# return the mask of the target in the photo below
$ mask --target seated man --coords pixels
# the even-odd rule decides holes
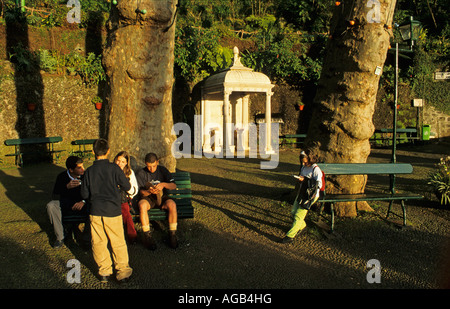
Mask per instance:
[[[64,237],[64,231],[62,223],[62,217],[73,214],[85,214],[88,220],[88,208],[85,202],[81,197],[80,191],[80,187],[84,170],[83,162],[81,158],[74,156],[67,157],[66,164],[67,170],[62,172],[57,176],[52,194],[53,196],[52,200],[47,205],[47,210],[50,220],[53,225],[56,238],[54,248],[58,248],[63,245]],[[90,239],[90,234],[89,221],[87,220],[83,235],[83,241],[88,242]]]
[[[150,228],[148,212],[151,208],[160,208],[168,211],[169,233],[169,244],[171,248],[176,248],[178,244],[176,236],[177,222],[177,210],[175,201],[164,196],[164,190],[172,190],[176,188],[176,185],[170,172],[164,166],[160,166],[157,155],[153,153],[148,153],[145,158],[145,167],[137,172],[136,174],[139,190],[139,197],[140,199],[138,203],[141,223],[144,234],[143,242],[145,247],[152,250],[156,250],[156,245],[150,233]]]

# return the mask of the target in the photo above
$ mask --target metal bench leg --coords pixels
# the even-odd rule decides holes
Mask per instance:
[[[391,208],[392,208],[393,201],[391,200],[390,202],[386,216],[386,220],[388,218],[391,212]]]
[[[333,233],[334,231],[334,203],[332,203],[330,204],[331,220],[331,229],[330,233]]]
[[[403,215],[403,226],[404,226],[408,225],[406,223],[406,209],[405,205],[404,200],[401,200],[401,204]]]

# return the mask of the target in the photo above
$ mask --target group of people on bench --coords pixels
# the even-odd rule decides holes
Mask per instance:
[[[82,159],[75,156],[68,157],[66,161],[66,169],[57,176],[53,192],[53,198],[47,205],[47,211],[56,236],[55,249],[63,246],[65,237],[71,237],[71,231],[65,230],[62,223],[64,216],[77,215],[86,215],[85,227],[81,233],[77,228],[74,232],[79,232],[79,240],[82,245],[92,246],[93,257],[99,268],[98,275],[101,282],[107,282],[113,273],[113,265],[108,247],[108,242],[113,252],[116,279],[120,282],[126,281],[131,277],[132,270],[128,263],[127,240],[131,245],[137,241],[137,236],[131,212],[139,212],[143,234],[142,241],[145,247],[152,250],[156,250],[156,243],[150,233],[148,210],[152,208],[160,208],[168,211],[169,231],[169,246],[175,249],[178,245],[176,234],[177,226],[177,211],[175,202],[164,195],[165,190],[171,190],[176,188],[175,182],[167,168],[159,164],[159,159],[155,153],[150,153],[145,156],[145,166],[135,173],[130,165],[130,155],[125,151],[120,151],[111,163],[108,159],[110,151],[108,141],[104,139],[99,139],[94,142],[93,147],[95,158],[93,165],[85,170]]]

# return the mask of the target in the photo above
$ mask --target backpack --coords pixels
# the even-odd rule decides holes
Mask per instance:
[[[325,174],[321,169],[322,175],[322,185],[320,189],[320,191],[325,191]],[[318,166],[316,164],[313,169],[313,173],[314,173],[314,169]]]

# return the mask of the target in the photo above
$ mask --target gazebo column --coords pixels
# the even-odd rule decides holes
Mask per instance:
[[[207,99],[204,95],[202,89],[202,95],[201,106],[202,114],[201,116],[203,121],[202,126],[202,135],[203,149],[206,153],[211,151],[211,137],[209,127],[210,118],[209,115],[209,104],[207,104],[206,99]]]
[[[242,125],[244,130],[243,133],[243,144],[244,150],[248,150],[249,148],[249,134],[248,130],[249,110],[249,94],[247,94],[243,97],[242,106]]]
[[[271,115],[271,97],[273,93],[269,90],[266,94],[266,109],[265,113],[266,133],[266,153],[273,153],[271,142],[271,122],[272,124]]]
[[[201,123],[202,121],[201,129],[202,145],[202,149],[205,149],[206,141],[205,123],[206,123],[205,115],[206,111],[205,101],[203,89],[201,89]]]
[[[231,126],[230,119],[231,121],[230,112],[230,103],[229,99],[230,97],[231,91],[227,90],[224,90],[223,117],[224,121],[223,130],[223,149],[225,156],[230,155],[234,155],[234,150],[232,154],[232,152],[231,147],[230,147],[233,136],[231,130]]]

